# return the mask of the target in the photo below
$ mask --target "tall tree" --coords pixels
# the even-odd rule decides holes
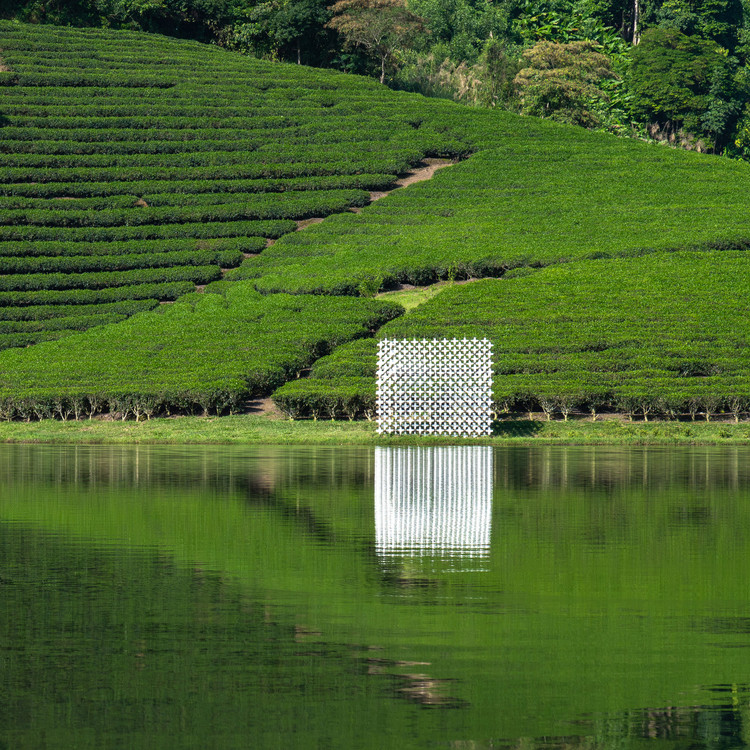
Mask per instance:
[[[591,127],[599,124],[599,118],[592,105],[606,98],[599,85],[604,79],[614,77],[608,57],[601,53],[599,44],[589,41],[580,41],[568,43],[542,41],[522,53],[526,66],[516,75],[514,82],[518,90],[524,114],[546,117],[562,122]]]
[[[242,11],[242,21],[233,26],[226,40],[228,46],[243,52],[285,58],[293,57],[298,64],[302,63],[304,49],[306,51],[305,62],[309,64],[320,62],[321,37],[326,33],[324,27],[331,15],[326,6],[326,0],[269,0],[249,7]]]
[[[640,45],[633,50],[631,67],[628,79],[629,87],[634,97],[634,109],[637,116],[647,122],[658,124],[661,128],[671,131],[683,128],[694,134],[701,134],[705,132],[701,122],[703,116],[709,109],[712,85],[722,88],[722,96],[726,94],[725,69],[726,59],[716,42],[696,36],[688,36],[675,29],[652,28],[645,31]]]
[[[346,46],[350,48],[362,48],[379,62],[381,83],[385,82],[387,68],[400,48],[409,46],[415,37],[424,31],[424,20],[407,9],[404,0],[339,0],[328,8],[334,14],[327,26],[338,32],[343,39]]]

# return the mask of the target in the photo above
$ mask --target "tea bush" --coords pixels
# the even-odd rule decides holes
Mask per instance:
[[[276,295],[264,298],[247,284],[226,285],[224,293],[188,294],[170,306],[138,314],[118,324],[93,328],[82,334],[67,337],[52,344],[39,344],[27,350],[10,350],[0,353],[0,418],[79,418],[105,411],[138,418],[177,412],[223,413],[240,409],[248,398],[268,392],[341,343],[368,335],[403,311],[400,306],[382,301]]]

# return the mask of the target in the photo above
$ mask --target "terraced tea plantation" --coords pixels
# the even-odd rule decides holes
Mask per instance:
[[[384,301],[335,298],[296,297],[284,294],[264,297],[244,283],[228,287],[224,294],[187,294],[166,310],[141,313],[115,326],[98,327],[66,339],[63,350],[54,342],[4,352],[0,381],[0,419],[90,418],[102,412],[118,413],[122,419],[177,413],[221,414],[242,411],[249,395],[267,393],[340,344],[372,333],[402,311],[400,307]]]
[[[365,285],[387,289],[398,283],[425,285],[441,279],[500,276],[509,268],[591,258],[629,257],[678,248],[746,248],[750,235],[750,164],[631,141],[498,112],[467,110],[463,118],[467,136],[478,150],[470,159],[436,173],[431,180],[394,193],[357,214],[338,214],[306,232],[288,235],[259,256],[248,259],[227,277],[253,279],[260,290],[311,293],[357,293]]]
[[[451,136],[420,125],[407,108],[393,107],[401,99],[371,81],[290,66],[265,64],[204,45],[142,34],[32,26],[0,22],[0,93],[0,348],[27,345],[124,318],[212,282],[278,237],[296,229],[296,221],[329,215],[369,203],[369,191],[388,189],[397,175],[428,153],[451,154],[467,148]]]
[[[371,80],[297,66],[261,62],[208,46],[143,34],[0,23],[0,349],[0,418],[86,417],[105,411],[138,418],[174,412],[224,413],[243,409],[248,397],[271,394],[292,417],[373,417],[375,351],[372,336],[490,336],[496,344],[495,411],[543,410],[550,416],[615,410],[638,416],[744,414],[750,409],[748,304],[750,228],[750,165],[492,111],[387,90]],[[362,298],[404,284],[495,276],[493,280],[452,286],[407,314],[397,305]],[[461,162],[369,204],[426,156]],[[303,220],[327,219],[297,232]],[[311,378],[295,379],[311,363]]]
[[[594,420],[601,411],[615,411],[642,418],[687,415],[708,419],[720,412],[738,417],[750,409],[750,320],[746,293],[750,285],[750,265],[744,252],[708,253],[683,253],[652,255],[636,260],[595,260],[560,265],[505,280],[486,280],[450,288],[380,330],[379,337],[401,338],[488,337],[493,341],[495,365],[494,406],[496,413],[537,411],[566,419],[573,412],[589,414]],[[309,379],[291,381],[276,392],[273,399],[290,416],[373,416],[375,396],[376,340],[366,339],[343,346],[314,365]]]

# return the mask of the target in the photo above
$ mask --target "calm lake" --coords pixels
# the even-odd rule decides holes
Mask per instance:
[[[0,749],[95,748],[285,748],[612,748],[734,748],[750,741],[750,448],[490,447],[420,448],[150,447],[1,445],[0,455]]]

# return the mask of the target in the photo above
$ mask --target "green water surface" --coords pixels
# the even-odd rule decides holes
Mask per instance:
[[[487,517],[452,518],[457,541],[449,548],[410,543],[384,550],[376,499],[386,451],[441,451],[437,448],[160,447],[2,445],[0,449],[0,748],[473,748],[592,747],[728,748],[745,746],[750,727],[750,448],[477,447],[489,452]],[[461,542],[479,518],[486,546]],[[418,484],[424,477],[403,475],[392,487]],[[453,486],[453,496],[465,497],[472,489]]]

